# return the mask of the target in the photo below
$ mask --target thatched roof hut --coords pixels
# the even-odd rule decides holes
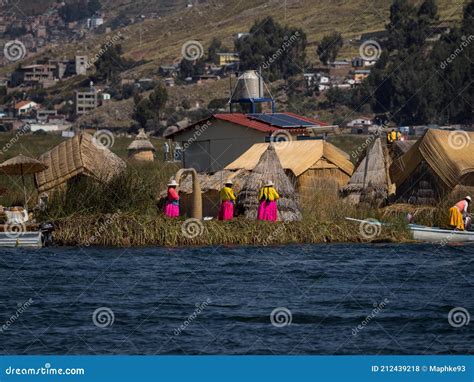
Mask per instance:
[[[305,140],[301,141],[292,141],[274,145],[276,153],[285,172],[296,185],[296,188],[301,198],[311,198],[320,187],[324,186],[324,193],[331,189],[337,195],[340,187],[346,185],[354,170],[354,166],[349,159],[348,155],[330,143],[322,140]],[[225,168],[229,170],[236,170],[240,169],[251,170],[255,168],[261,157],[270,144],[267,143],[255,144],[243,154]]]
[[[154,153],[156,150],[152,143],[150,141],[144,129],[140,129],[138,134],[135,139],[128,147],[128,156],[133,159],[140,161],[154,161]]]
[[[390,174],[392,181],[396,183],[397,189],[396,197],[398,202],[406,202],[412,204],[436,204],[444,197],[449,195],[453,197],[463,197],[468,193],[474,193],[474,132],[458,131],[449,131],[434,129],[428,129],[422,137],[402,156],[393,162],[390,168]]]
[[[40,173],[35,174],[35,183],[39,192],[46,192],[65,183],[70,179],[79,175],[83,175],[91,177],[97,180],[106,182],[126,168],[125,162],[108,149],[95,142],[92,136],[86,133],[82,133],[61,143],[45,153],[41,155],[38,159],[45,164],[48,168]]]
[[[257,164],[246,178],[245,182],[237,197],[237,210],[250,219],[256,219],[257,215],[258,202],[258,194],[260,189],[267,180],[272,180],[280,196],[278,203],[278,219],[284,221],[290,221],[301,220],[301,214],[298,204],[298,198],[293,184],[285,173],[273,144],[270,144],[261,156]]]
[[[385,201],[388,196],[388,190],[390,182],[387,169],[388,165],[386,155],[380,137],[375,137],[372,145],[368,148],[365,156],[359,164],[356,170],[350,179],[348,185],[343,188],[343,194],[348,201],[354,204],[363,203],[367,203],[372,205],[379,206]]]

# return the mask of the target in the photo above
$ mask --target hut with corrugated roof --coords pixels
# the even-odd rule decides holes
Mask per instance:
[[[126,168],[125,162],[115,154],[96,140],[89,134],[85,133],[81,133],[70,139],[66,140],[40,156],[38,159],[48,167],[45,170],[35,174],[35,183],[39,192],[47,192],[63,185],[73,178],[80,176],[87,176],[102,182],[107,182],[120,173]]]
[[[139,129],[139,132],[135,139],[128,147],[128,157],[135,160],[140,161],[154,161],[154,154],[156,150],[152,143],[150,141],[144,129]]]

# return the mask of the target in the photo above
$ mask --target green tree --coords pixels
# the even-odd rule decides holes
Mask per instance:
[[[300,72],[305,65],[306,58],[305,54],[305,50],[307,42],[305,33],[301,29],[284,26],[274,21],[272,17],[266,17],[265,19],[256,22],[250,29],[250,34],[235,41],[235,51],[239,53],[240,63],[240,69],[245,70],[249,70],[261,68],[263,73],[271,80],[282,78],[286,79]]]
[[[316,51],[319,58],[321,62],[325,65],[335,60],[340,49],[343,45],[343,41],[342,36],[339,32],[334,32],[330,34],[323,37],[319,43]]]
[[[220,39],[216,37],[213,37],[209,46],[207,54],[207,58],[208,62],[211,62],[217,64],[219,60],[218,56],[217,54],[222,47],[222,43]]]

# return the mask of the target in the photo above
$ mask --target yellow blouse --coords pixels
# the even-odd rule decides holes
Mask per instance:
[[[236,197],[232,189],[232,188],[225,186],[221,189],[220,194],[220,200],[223,201],[235,201],[236,199]]]
[[[274,201],[280,198],[279,194],[277,192],[274,187],[262,187],[260,190],[258,199],[261,200],[263,199],[269,201]]]

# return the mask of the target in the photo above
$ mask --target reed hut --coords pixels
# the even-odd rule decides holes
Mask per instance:
[[[128,147],[128,157],[135,160],[140,161],[154,161],[154,154],[156,150],[152,143],[150,141],[144,129],[139,129],[139,132],[135,139]]]
[[[447,196],[454,198],[462,198],[467,194],[474,193],[474,132],[456,131],[449,131],[434,129],[428,129],[422,137],[403,155],[394,161],[390,168],[390,174],[392,181],[397,185],[396,198],[397,202],[419,205],[433,205],[438,204],[440,200]]]
[[[301,214],[298,203],[298,196],[293,184],[286,174],[281,164],[273,144],[269,144],[261,156],[257,164],[246,178],[245,182],[237,197],[237,210],[239,214],[243,214],[246,218],[253,219],[257,219],[257,211],[259,202],[258,197],[260,189],[267,180],[272,180],[280,196],[278,203],[278,220],[285,221],[294,221],[301,220]]]
[[[39,192],[47,192],[57,187],[64,185],[70,180],[78,176],[86,176],[94,178],[98,181],[107,182],[126,168],[125,162],[107,148],[102,146],[94,141],[92,136],[86,133],[82,133],[61,143],[45,153],[41,155],[38,159],[48,167],[45,170],[35,174],[35,184]]]
[[[347,154],[328,142],[321,140],[304,140],[278,143],[275,145],[275,151],[285,172],[292,182],[296,185],[296,189],[302,200],[309,199],[318,191],[331,192],[338,196],[339,189],[347,184],[354,170],[354,166],[349,159]],[[269,146],[268,142],[254,145],[233,162],[225,168],[229,170],[235,170],[244,169],[249,171],[254,169],[262,156]]]
[[[388,174],[388,155],[384,151],[380,137],[376,137],[371,145],[367,149],[366,154],[360,162],[349,181],[348,185],[343,188],[342,193],[346,200],[352,204],[366,203],[376,207],[380,206],[387,200],[390,181]]]
[[[203,216],[217,217],[220,209],[220,191],[223,186],[225,181],[229,179],[233,181],[233,188],[237,195],[242,188],[246,177],[250,173],[245,170],[232,171],[228,170],[222,170],[212,174],[202,173],[198,173],[198,180],[200,181],[202,194],[202,204]],[[180,214],[187,216],[191,216],[193,201],[193,189],[192,176],[188,174],[182,177],[178,190],[180,198]],[[166,197],[166,191],[161,194],[162,199]]]

